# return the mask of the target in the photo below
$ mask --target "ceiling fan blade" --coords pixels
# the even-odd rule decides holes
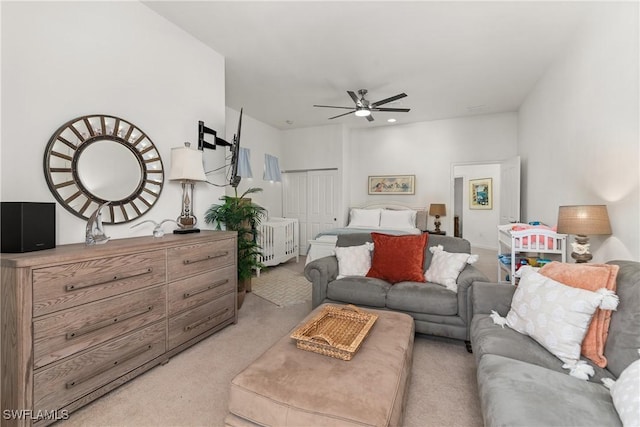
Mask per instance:
[[[366,119],[371,122],[372,121],[374,121],[374,119],[372,115],[371,114],[367,116],[366,115]]]
[[[400,112],[408,112],[411,110],[408,108],[372,108],[373,111]]]
[[[329,118],[329,119],[333,119],[347,115],[352,113],[356,111],[357,110],[353,110],[336,116],[334,116]]]
[[[350,109],[353,109],[353,107],[336,106],[322,105],[312,105],[315,107],[332,108]]]
[[[352,91],[347,91],[347,92],[352,99],[356,105],[359,105],[359,100],[356,94]]]
[[[371,107],[376,107],[380,105],[384,104],[403,98],[407,96],[404,92],[400,94],[396,95],[382,100],[371,104],[370,103]]]

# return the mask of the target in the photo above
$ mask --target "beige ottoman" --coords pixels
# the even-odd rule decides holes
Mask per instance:
[[[311,352],[298,349],[289,334],[281,339],[243,371],[232,380],[229,401],[229,414],[225,420],[227,426],[251,426],[255,425],[274,426],[401,426],[409,381],[414,337],[414,323],[412,318],[405,314],[388,311],[365,309],[379,316],[360,349],[351,361],[345,361]],[[302,321],[300,326],[315,315],[320,306]]]

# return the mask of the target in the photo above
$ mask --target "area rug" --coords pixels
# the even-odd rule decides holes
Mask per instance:
[[[262,271],[259,277],[252,277],[252,293],[280,307],[296,304],[311,300],[311,295],[312,287],[310,282],[306,279],[302,273],[294,271],[284,267],[274,267]]]

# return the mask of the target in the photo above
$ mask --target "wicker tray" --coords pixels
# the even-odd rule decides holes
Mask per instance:
[[[364,311],[352,305],[342,306],[327,305],[319,313],[292,333],[291,338],[295,339],[298,348],[347,361],[352,359],[378,317],[377,315]]]

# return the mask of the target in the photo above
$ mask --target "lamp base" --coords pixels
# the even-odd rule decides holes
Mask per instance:
[[[436,218],[434,222],[435,230],[436,233],[440,233],[441,232],[440,227],[441,223],[439,219],[440,217],[439,215],[435,215],[435,219]]]
[[[200,231],[200,229],[196,228],[186,228],[182,229],[177,229],[173,230],[173,233],[176,234],[184,234],[199,233]]]
[[[578,263],[587,263],[593,258],[591,253],[589,251],[590,246],[588,237],[583,235],[575,235],[575,242],[572,243],[573,252],[571,253],[571,257]]]

